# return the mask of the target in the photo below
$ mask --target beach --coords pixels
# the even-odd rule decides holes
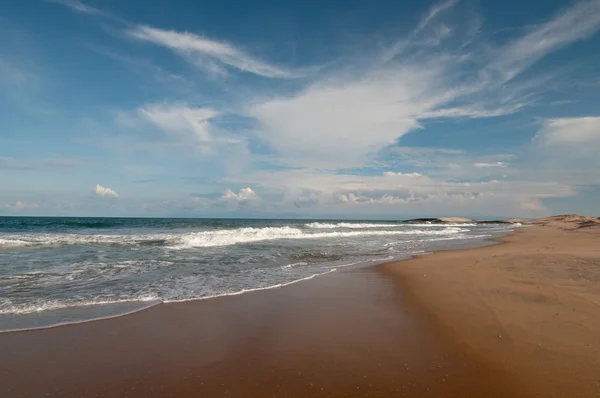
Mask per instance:
[[[519,229],[513,235],[499,240],[502,244],[490,247],[435,253],[404,262],[383,265],[382,269],[395,277],[406,300],[424,312],[426,318],[450,339],[462,346],[466,352],[502,372],[510,373],[527,383],[536,396],[551,397],[600,397],[600,229],[596,224],[589,226],[576,220],[570,223],[559,220]]]
[[[210,299],[158,305],[136,313],[105,320],[31,331],[0,334],[1,396],[115,396],[337,397],[426,396],[437,397],[599,396],[600,352],[600,228],[573,229],[571,223],[519,228],[515,234],[499,239],[505,243],[486,247],[438,252],[403,261],[373,266],[351,267],[284,287]]]

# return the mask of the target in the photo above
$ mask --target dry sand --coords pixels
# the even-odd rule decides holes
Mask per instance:
[[[517,233],[501,240],[506,244],[474,249],[442,252],[421,256],[412,260],[384,265],[383,269],[396,277],[402,294],[415,306],[424,310],[424,316],[434,326],[463,347],[472,356],[501,371],[509,372],[531,387],[531,395],[547,397],[600,397],[600,229],[593,219],[565,216],[537,221],[536,226],[519,229]]]

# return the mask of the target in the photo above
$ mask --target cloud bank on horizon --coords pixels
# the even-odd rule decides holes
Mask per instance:
[[[10,40],[0,51],[0,106],[8,110],[0,139],[0,174],[4,182],[0,197],[0,215],[243,216],[384,218],[429,215],[537,217],[562,212],[600,213],[600,111],[600,34],[600,0],[519,5],[519,12],[509,13],[510,2],[464,2],[452,0],[421,6],[384,1],[362,7],[322,5],[318,13],[300,2],[277,5],[229,1],[200,11],[184,1],[172,1],[169,14],[161,12],[164,4],[150,1],[142,14],[134,1],[107,3],[77,0],[47,0],[35,4],[49,19],[34,21],[23,4],[4,5],[0,31]],[[45,34],[50,19],[61,27]],[[109,188],[89,181],[103,181]]]

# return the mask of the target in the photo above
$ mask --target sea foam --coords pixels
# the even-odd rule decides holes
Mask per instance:
[[[456,234],[468,231],[467,229],[452,227],[439,230],[412,230],[390,231],[373,230],[353,231],[319,232],[306,232],[299,228],[285,227],[267,227],[265,228],[242,228],[231,230],[208,231],[192,233],[179,237],[177,243],[169,246],[172,249],[186,249],[200,247],[205,247],[226,246],[238,244],[272,240],[307,239],[326,239],[343,238],[363,236],[382,236],[405,235],[443,235]]]

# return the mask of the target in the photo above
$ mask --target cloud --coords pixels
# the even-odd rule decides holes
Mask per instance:
[[[19,200],[12,204],[8,204],[0,205],[0,208],[9,209],[16,209],[20,210],[27,209],[36,209],[40,207],[38,204],[32,203],[29,204],[23,201]]]
[[[418,26],[414,32],[418,32],[424,29],[429,23],[431,21],[437,16],[441,13],[453,7],[457,4],[457,0],[450,0],[443,2],[432,5],[429,11],[421,20]]]
[[[167,133],[186,135],[201,143],[208,143],[214,141],[211,132],[210,120],[217,116],[218,112],[210,108],[189,107],[186,105],[149,104],[138,109],[138,114],[145,119]]]
[[[48,0],[48,1],[68,7],[75,11],[79,13],[93,15],[103,15],[103,12],[95,8],[90,6],[83,3],[79,0]]]
[[[527,68],[546,55],[563,47],[575,41],[589,37],[597,31],[600,26],[600,0],[588,0],[580,2],[556,15],[554,19],[537,26],[527,34],[511,42],[500,50],[495,60],[490,67],[501,74],[505,82],[514,78]]]
[[[539,179],[550,178],[577,186],[583,186],[591,184],[600,184],[600,158],[598,154],[600,150],[600,117],[593,116],[565,118],[555,118],[544,121],[541,128],[527,149],[524,168],[528,176]]]
[[[197,65],[217,74],[222,74],[226,73],[225,67],[233,68],[239,71],[246,72],[269,78],[296,78],[306,75],[307,71],[294,72],[268,63],[253,57],[231,44],[186,32],[178,32],[170,30],[165,30],[143,25],[137,25],[126,31],[127,35],[138,40],[149,42],[166,47],[189,59]]]
[[[473,163],[473,167],[478,168],[505,168],[506,166],[507,165],[503,162],[487,163],[479,162],[475,162],[477,163]]]
[[[257,194],[249,187],[241,189],[236,195],[231,189],[227,189],[222,196],[221,199],[229,200],[230,199],[240,201],[246,201],[255,200],[259,198]]]
[[[574,145],[588,145],[592,143],[600,144],[600,117],[591,117],[568,118],[560,118],[550,119],[546,121],[544,126],[536,135],[535,140],[538,140],[549,145],[561,145],[565,144]]]
[[[107,197],[118,198],[119,196],[117,192],[110,188],[106,187],[106,188],[98,184],[97,184],[95,188],[95,193],[99,196],[103,197]]]
[[[383,52],[380,57],[383,63],[385,63],[390,61],[410,47],[418,36],[431,22],[445,11],[449,10],[457,4],[457,0],[449,0],[444,2],[433,4],[430,8],[427,14],[423,15],[418,25],[407,37],[397,41]],[[443,25],[434,33],[436,37],[432,40],[430,37],[424,44],[439,44],[440,41],[452,31],[446,25]]]
[[[423,175],[419,173],[415,172],[411,173],[407,173],[397,172],[387,171],[382,174],[385,176],[399,176],[418,177],[422,177]]]
[[[256,137],[273,151],[281,164],[294,167],[339,168],[362,167],[385,149],[395,144],[408,133],[420,130],[430,119],[451,118],[457,119],[498,117],[522,111],[536,102],[536,93],[548,79],[532,79],[522,83],[507,82],[547,54],[594,33],[600,25],[600,0],[579,3],[529,32],[494,51],[486,44],[469,48],[446,46],[442,49],[421,47],[423,31],[434,28],[432,22],[456,3],[450,1],[434,6],[410,35],[401,41],[402,46],[384,50],[380,63],[370,64],[366,70],[340,69],[334,74],[312,82],[302,90],[286,95],[272,96],[252,101],[243,110],[244,114],[257,120]]]
[[[449,101],[457,95],[455,90],[437,90],[438,86],[447,88],[443,80],[444,72],[442,66],[419,67],[406,65],[373,72],[364,77],[336,83],[319,82],[295,96],[274,98],[252,104],[246,108],[247,115],[256,119],[259,124],[256,134],[283,158],[289,159],[290,164],[306,166],[317,163],[332,163],[342,167],[361,164],[366,156],[394,143],[401,136],[420,127],[419,115]]]

